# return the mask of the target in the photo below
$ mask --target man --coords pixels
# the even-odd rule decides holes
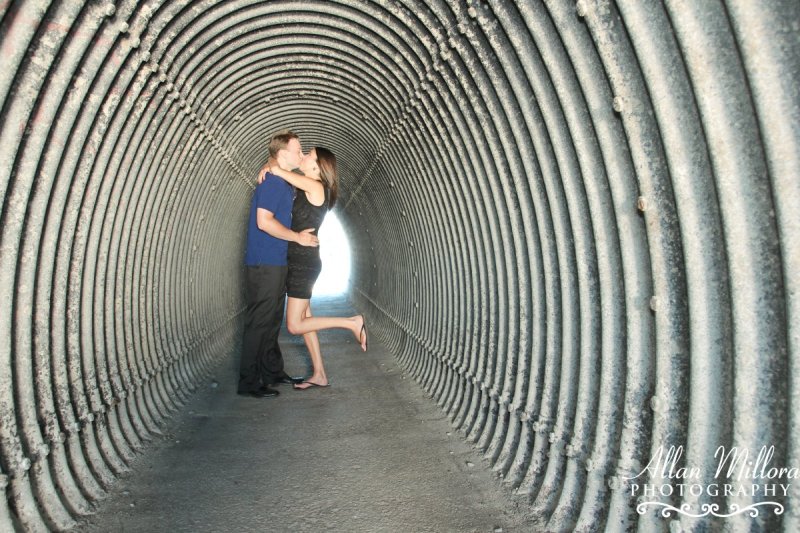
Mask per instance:
[[[238,394],[262,398],[278,396],[278,391],[269,386],[278,383],[300,383],[303,379],[289,377],[284,370],[284,364],[278,341],[278,337],[284,313],[288,242],[292,241],[304,246],[318,246],[318,239],[308,230],[297,232],[291,230],[291,216],[294,194],[294,188],[283,180],[273,175],[268,175],[255,189],[251,205],[245,258],[246,312],[238,390]],[[269,146],[269,155],[282,169],[291,170],[298,167],[303,156],[299,137],[291,132],[282,132],[273,137]]]

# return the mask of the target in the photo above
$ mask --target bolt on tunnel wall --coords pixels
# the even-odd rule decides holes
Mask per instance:
[[[529,496],[530,508],[547,530],[699,529],[711,527],[797,531],[799,484],[768,469],[800,467],[800,327],[800,221],[795,206],[800,199],[800,6],[795,0],[642,2],[629,0],[309,1],[210,0],[78,1],[21,0],[0,2],[3,65],[0,82],[0,489],[0,530],[67,529],[88,512],[237,340],[242,311],[243,221],[271,133],[291,126],[307,146],[326,145],[337,155],[342,183],[337,212],[352,242],[352,301],[368,315],[374,332],[491,463],[511,490]],[[735,449],[757,463],[762,448],[771,452],[766,468],[717,472],[721,456]],[[750,485],[789,485],[786,491],[710,489],[744,481]],[[691,469],[691,483],[669,475],[668,462]]]

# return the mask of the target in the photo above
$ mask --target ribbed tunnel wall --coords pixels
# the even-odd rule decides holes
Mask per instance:
[[[354,247],[353,302],[367,313],[373,335],[383,340],[471,441],[477,443],[505,483],[528,498],[546,530],[699,529],[724,522],[718,518],[661,517],[655,505],[638,515],[630,484],[661,446],[684,446],[682,463],[714,474],[717,446],[774,447],[772,466],[800,466],[800,294],[800,155],[800,6],[795,0],[539,1],[157,1],[16,1],[1,1],[0,142],[0,494],[0,530],[68,528],[102,499],[115,479],[218,362],[237,353],[242,311],[241,272],[246,212],[270,134],[288,125],[300,134],[306,148],[322,143],[339,156],[343,193],[338,209]],[[723,521],[733,529],[799,530],[798,485],[793,483],[787,497],[766,498],[787,506],[782,516],[764,505],[758,518],[740,513]],[[764,500],[759,496],[711,497],[705,494],[654,498],[674,506],[718,503],[720,514]]]

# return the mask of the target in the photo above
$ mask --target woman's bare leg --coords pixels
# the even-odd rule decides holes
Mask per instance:
[[[362,328],[364,324],[364,319],[362,315],[357,315],[350,317],[315,317],[310,315],[306,316],[306,309],[310,307],[310,300],[287,297],[287,328],[290,333],[296,335],[302,335],[320,330],[337,328],[350,330],[361,345],[362,350],[366,351],[366,333]]]
[[[311,358],[313,370],[312,375],[304,381],[323,386],[328,385],[328,380],[326,376],[322,359],[320,346],[318,337],[316,331],[312,331],[303,335],[304,341]],[[306,302],[306,308],[303,316],[307,318],[312,316],[309,300],[298,300],[301,302]],[[298,384],[294,388],[303,389],[307,388],[311,385],[303,384]]]

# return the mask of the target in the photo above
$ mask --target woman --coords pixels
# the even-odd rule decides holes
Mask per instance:
[[[313,317],[311,311],[310,302],[313,286],[322,269],[319,248],[301,246],[290,241],[287,256],[288,273],[287,280],[287,303],[286,314],[287,328],[291,334],[303,335],[312,360],[313,375],[294,387],[299,391],[314,387],[325,387],[329,384],[323,365],[318,337],[316,331],[324,329],[339,328],[350,330],[355,335],[363,350],[367,351],[367,335],[364,317],[360,315],[349,317]],[[338,191],[338,179],[335,155],[324,147],[313,148],[302,160],[299,167],[303,175],[284,170],[276,165],[263,169],[289,182],[297,189],[292,211],[292,230],[299,231],[311,228],[318,231],[326,214],[335,204]]]

